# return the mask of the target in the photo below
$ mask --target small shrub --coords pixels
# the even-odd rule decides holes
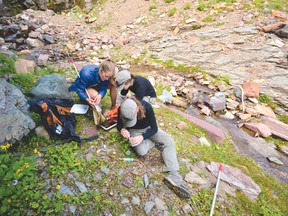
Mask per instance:
[[[209,15],[202,20],[204,22],[212,22],[216,20],[213,16]]]
[[[197,10],[202,11],[204,11],[205,7],[206,9],[206,4],[203,2],[199,2],[198,7],[197,5]]]
[[[258,98],[258,100],[259,102],[268,104],[272,102],[271,98],[267,95],[265,94],[261,94]]]
[[[9,58],[8,56],[2,55],[0,53],[0,76],[2,76],[8,74],[15,74],[16,72],[14,65],[15,63],[15,58]]]
[[[200,29],[202,27],[201,24],[196,24],[192,26],[192,29],[195,30]]]
[[[170,3],[174,1],[175,0],[164,0],[165,3]]]
[[[175,15],[173,14],[175,14],[177,9],[174,7],[175,8],[170,8],[168,11],[168,16],[170,17]]]
[[[155,5],[150,5],[149,7],[149,11],[151,11],[157,8],[157,6]]]
[[[191,6],[190,2],[186,2],[183,7],[184,10],[187,10],[191,8]]]
[[[225,22],[220,22],[216,23],[216,26],[221,26],[225,24]]]

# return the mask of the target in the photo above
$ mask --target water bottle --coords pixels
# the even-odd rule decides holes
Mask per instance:
[[[128,162],[133,162],[135,160],[132,158],[123,158],[123,161]]]

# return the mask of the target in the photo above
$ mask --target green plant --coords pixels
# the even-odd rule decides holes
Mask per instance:
[[[80,172],[83,171],[83,159],[75,156],[74,152],[78,149],[77,143],[75,142],[70,142],[72,143],[62,145],[60,146],[49,146],[45,154],[46,161],[49,165],[49,169],[48,170],[51,175],[57,177],[63,174],[69,170]]]
[[[36,83],[36,76],[31,73],[24,74],[20,73],[21,74],[15,74],[12,78],[10,82],[12,84],[19,87],[25,94],[32,90],[32,89]]]
[[[42,200],[43,192],[38,181],[37,174],[37,170],[34,163],[30,157],[21,156],[19,157],[7,152],[7,148],[6,149],[1,146],[0,159],[0,204],[1,202],[0,213],[2,215],[20,215],[25,213],[34,214],[42,212],[37,209],[41,207],[45,212],[43,204],[41,204]],[[7,143],[6,147],[12,147]]]
[[[195,30],[199,29],[203,26],[200,24],[196,24],[192,26],[192,29]]]
[[[190,2],[185,2],[187,3],[184,3],[183,9],[186,10],[190,9],[191,7],[191,6]]]
[[[279,114],[278,119],[286,124],[288,124],[288,115],[280,115]]]
[[[8,74],[15,74],[16,72],[14,65],[16,60],[15,58],[10,58],[7,56],[0,54],[0,76],[2,76]]]
[[[177,9],[174,7],[172,9],[171,7],[168,11],[168,16],[170,17],[175,15],[173,14],[175,14]]]
[[[157,6],[155,5],[150,5],[149,7],[149,11],[151,11],[157,8]]]
[[[175,0],[164,0],[165,3],[170,3],[174,1]]]
[[[213,16],[209,15],[202,19],[203,22],[212,22],[216,20]]]
[[[225,22],[220,22],[216,23],[216,26],[220,26],[225,25]]]
[[[204,11],[205,7],[206,9],[206,4],[203,2],[201,1],[198,3],[197,10],[202,11]]]

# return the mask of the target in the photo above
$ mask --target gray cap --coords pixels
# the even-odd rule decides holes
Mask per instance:
[[[123,120],[125,126],[128,127],[132,127],[136,124],[137,120],[137,105],[135,101],[131,99],[128,98],[120,105],[121,117]]]
[[[119,72],[115,79],[117,91],[121,91],[123,88],[126,82],[130,79],[131,79],[131,73],[127,70],[123,70]]]

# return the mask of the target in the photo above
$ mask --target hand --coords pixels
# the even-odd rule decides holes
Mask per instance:
[[[131,137],[129,138],[130,144],[131,142],[132,147],[139,145],[144,139],[142,135],[138,135],[140,136]]]
[[[93,108],[95,108],[95,103],[93,99],[89,98],[86,99],[86,100],[89,105]]]
[[[130,138],[130,133],[127,129],[123,128],[121,130],[121,135],[125,138]]]
[[[94,102],[95,107],[96,106],[100,104],[102,97],[102,96],[103,95],[99,94],[95,97]]]

